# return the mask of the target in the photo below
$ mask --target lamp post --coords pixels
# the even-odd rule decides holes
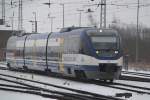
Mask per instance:
[[[65,21],[64,16],[65,18],[64,11],[64,4],[62,3],[58,4],[61,5],[63,8],[63,20],[62,25],[63,29],[65,25]],[[50,7],[50,5],[55,3],[51,3],[50,0],[49,1],[49,3],[44,3],[45,5],[49,5],[49,9]]]
[[[33,12],[34,17],[35,29],[35,33],[37,33],[37,19],[36,12]]]
[[[14,29],[14,10],[11,18],[10,16],[11,20],[12,32]]]
[[[139,0],[138,0],[137,11],[137,30],[136,43],[136,53],[135,58],[136,64],[138,62],[139,58],[139,11],[140,5],[139,4]]]
[[[63,21],[62,26],[64,29],[64,16],[65,18],[64,11],[64,4],[60,4],[63,8]]]
[[[82,11],[85,11],[83,10],[77,9],[78,12],[79,10],[79,27],[81,27],[81,21],[82,15],[81,17]]]
[[[53,20],[55,17],[54,16],[52,17],[49,16],[51,23],[51,32],[53,32]]]

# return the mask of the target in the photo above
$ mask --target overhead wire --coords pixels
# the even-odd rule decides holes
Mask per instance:
[[[137,3],[132,3],[134,2],[130,3],[126,3],[122,4],[123,3],[117,3],[111,2],[106,4],[109,6],[113,6],[120,7],[115,9],[120,10],[120,8],[125,7],[123,8],[130,9],[136,9],[137,5]],[[89,4],[89,0],[88,2],[84,2],[84,0],[82,3],[78,2],[65,2],[62,4],[70,5],[75,4],[79,4],[84,5]],[[72,11],[76,9],[75,8],[74,6],[74,9],[65,10],[65,11],[65,15],[67,15],[65,16],[80,14],[75,12],[77,11],[74,11],[74,13],[70,13]],[[51,14],[54,15],[55,13],[55,17],[58,13],[60,17],[61,15],[62,17],[62,12],[58,11],[59,12],[55,12],[51,11]],[[140,7],[149,7],[150,5],[150,4],[141,4]],[[40,7],[43,6],[45,5],[41,3],[42,4],[38,3],[35,5]],[[24,2],[29,1],[33,2],[36,0],[25,0],[27,1],[24,0]],[[61,3],[52,2],[52,4],[59,4]],[[95,4],[94,3],[91,5],[95,6],[99,5],[97,4],[99,3]],[[57,19],[63,20],[61,18],[57,18],[56,16],[56,20]],[[118,12],[114,12],[117,13],[122,11],[116,11]],[[22,19],[25,20],[30,20],[28,19]],[[86,6],[89,7],[90,9],[90,6]],[[94,14],[96,11],[95,9]],[[68,13],[66,13],[66,12],[70,12]],[[120,0],[115,0],[118,1]],[[9,4],[8,2],[7,4]],[[84,9],[86,9],[85,7]]]

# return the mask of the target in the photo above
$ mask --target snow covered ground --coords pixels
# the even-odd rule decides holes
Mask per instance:
[[[33,95],[21,93],[11,92],[5,91],[1,91],[0,89],[0,99],[3,100],[56,100],[54,99],[44,98],[40,96]]]
[[[88,83],[78,82],[65,79],[61,79],[48,76],[34,75],[36,74],[24,73],[16,72],[5,70],[0,70],[0,73],[16,76],[28,79],[39,81],[47,83],[54,84],[60,86],[76,89],[77,89],[81,90],[95,93],[100,94],[108,95],[111,96],[115,96],[117,92],[118,93],[132,93],[132,97],[131,97],[126,100],[141,100],[141,99],[145,100],[149,100],[150,96],[150,95],[134,93],[129,91],[127,91],[116,89],[111,88],[97,85]],[[0,95],[2,95],[3,100],[7,100],[12,97],[13,99],[11,100],[17,100],[23,96],[24,97],[28,99],[26,100],[35,100],[33,99],[40,100],[47,100],[47,98],[44,98],[37,96],[26,94],[17,93],[11,92],[0,91]],[[128,81],[116,80],[116,82],[130,84],[139,86],[148,87],[150,88],[150,83],[140,82]],[[48,88],[47,86],[41,85],[41,87]],[[50,89],[54,89],[52,88],[50,88]],[[61,88],[60,91],[62,91]],[[12,95],[9,95],[10,94]],[[8,95],[10,96],[7,96]],[[36,99],[37,98],[39,99]]]

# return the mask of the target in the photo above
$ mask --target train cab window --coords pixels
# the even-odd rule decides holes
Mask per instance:
[[[113,36],[96,36],[98,37],[95,36],[93,37],[91,37],[92,42],[95,49],[117,49],[117,38]]]
[[[96,31],[90,31],[88,34],[89,38],[90,36],[92,46],[97,56],[98,55],[100,57],[112,57],[116,56],[119,52],[119,48],[120,50],[119,46],[120,42],[119,44],[119,36],[117,36],[117,32],[110,30],[104,30],[100,32],[97,30],[98,31],[94,30]]]
[[[91,36],[91,40],[96,53],[98,55],[102,57],[104,56],[107,57],[112,57],[116,55],[118,51],[119,47],[118,46],[117,38],[114,36],[102,36],[94,37],[96,36],[92,37]]]

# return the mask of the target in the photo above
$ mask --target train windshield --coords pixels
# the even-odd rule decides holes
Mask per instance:
[[[91,37],[93,45],[95,49],[107,49],[105,50],[110,49],[117,49],[117,41],[116,37],[106,36],[102,36],[100,37]]]
[[[117,50],[119,49],[117,39],[117,37],[113,36],[92,36],[91,39],[93,46],[96,52],[96,54],[97,54],[101,57],[111,57],[115,56],[118,52]]]

